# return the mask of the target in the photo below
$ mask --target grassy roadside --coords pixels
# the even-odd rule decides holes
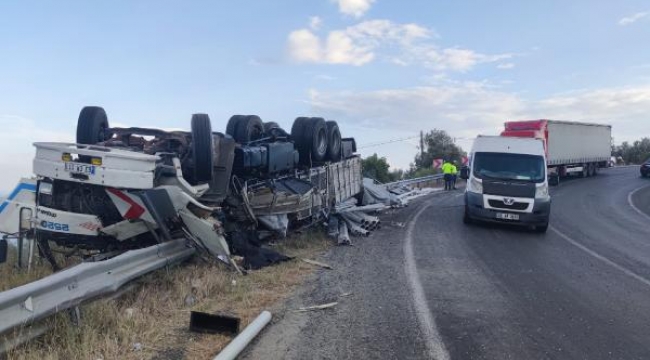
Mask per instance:
[[[223,312],[242,318],[242,327],[251,322],[262,310],[272,308],[288,297],[297,286],[314,270],[313,266],[302,262],[299,258],[313,258],[333,245],[322,232],[310,232],[299,235],[294,235],[276,247],[290,256],[296,256],[295,260],[253,272],[246,276],[240,276],[216,264],[209,264],[197,258],[188,263],[169,269],[158,271],[139,280],[135,289],[116,299],[95,302],[82,307],[82,323],[78,327],[71,325],[66,314],[59,314],[46,321],[54,329],[38,340],[28,343],[8,353],[8,359],[42,360],[87,359],[212,359],[232,338],[220,335],[196,335],[188,332],[190,311]],[[6,276],[8,265],[1,266],[0,288],[5,287],[5,283],[20,284],[31,280],[16,276],[14,280],[8,281]]]

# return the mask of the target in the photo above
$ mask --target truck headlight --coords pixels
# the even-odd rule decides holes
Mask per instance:
[[[549,195],[549,189],[547,184],[544,184],[544,185],[536,187],[535,199],[536,198],[547,198]]]
[[[483,187],[481,182],[477,179],[473,177],[472,177],[468,183],[468,185],[467,190],[470,192],[482,194],[483,192]]]

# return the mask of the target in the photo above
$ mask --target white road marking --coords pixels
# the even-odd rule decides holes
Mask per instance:
[[[574,240],[551,225],[549,228],[565,240],[579,249],[585,252],[593,257],[614,268],[622,272],[632,278],[650,287],[650,280],[638,274],[633,271],[622,266],[590,249]]]
[[[627,199],[628,203],[632,209],[645,218],[650,220],[650,216],[642,211],[635,205],[634,204],[632,198],[635,193],[639,191],[648,187],[650,185],[645,185],[643,186],[638,188],[634,190],[629,193]]]
[[[419,325],[421,330],[425,336],[426,344],[430,357],[437,360],[449,360],[450,356],[440,335],[433,315],[428,305],[417,269],[413,249],[413,231],[418,219],[423,212],[432,205],[426,205],[419,210],[408,225],[406,236],[406,240],[404,243],[405,265],[405,270],[411,291]]]

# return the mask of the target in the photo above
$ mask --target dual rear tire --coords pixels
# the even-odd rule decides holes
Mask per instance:
[[[339,161],[341,158],[341,134],[338,125],[335,121],[326,121],[322,118],[316,117],[300,117],[295,120],[291,130],[291,137],[299,153],[300,163],[304,165],[311,165],[315,162],[322,162],[327,160],[334,161]]]

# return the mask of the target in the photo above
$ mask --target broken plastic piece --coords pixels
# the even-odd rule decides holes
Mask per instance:
[[[239,318],[226,315],[218,314],[210,314],[199,312],[195,312],[191,312],[190,325],[190,331],[199,333],[216,334],[238,334],[241,321]]]

